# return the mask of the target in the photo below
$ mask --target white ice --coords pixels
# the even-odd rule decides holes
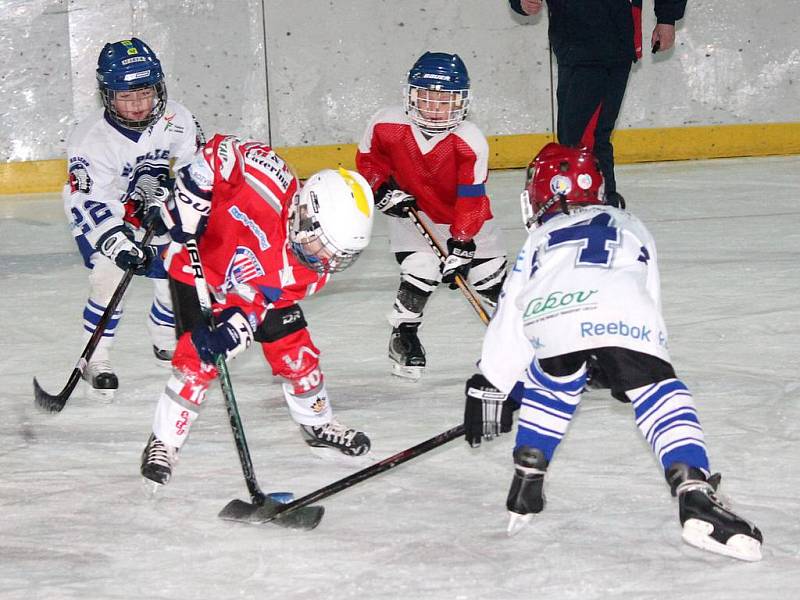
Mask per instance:
[[[800,589],[800,360],[800,175],[800,156],[621,166],[618,184],[633,210],[648,224],[658,243],[665,311],[675,368],[695,394],[714,469],[723,472],[723,491],[741,514],[757,523],[765,535],[763,562],[750,564],[693,549],[682,542],[676,506],[656,462],[634,424],[630,408],[598,390],[587,395],[546,476],[547,508],[517,537],[507,538],[504,502],[512,472],[512,434],[473,450],[458,440],[323,501],[328,513],[316,531],[304,532],[223,522],[216,514],[231,498],[248,499],[219,390],[215,386],[184,450],[174,476],[157,501],[146,500],[140,491],[139,455],[149,434],[155,402],[168,374],[154,364],[145,330],[150,286],[139,279],[132,284],[113,359],[122,386],[113,405],[92,404],[80,386],[61,414],[43,414],[34,407],[31,381],[34,375],[51,394],[61,389],[81,352],[81,315],[88,283],[56,195],[10,198],[0,200],[0,314],[2,393],[0,397],[0,599],[60,599],[485,599],[770,599],[799,597]],[[421,333],[430,366],[417,384],[390,377],[386,352],[389,330],[386,318],[399,279],[380,215],[373,243],[357,264],[303,306],[322,357],[334,407],[342,422],[364,428],[373,439],[372,460],[387,457],[460,423],[464,381],[473,371],[484,327],[459,292],[440,288],[431,301]],[[323,462],[310,454],[285,410],[279,384],[272,380],[258,349],[232,363],[232,378],[259,482],[264,490],[306,494],[366,465]],[[522,171],[492,172],[489,188],[512,257],[523,239],[517,201]]]

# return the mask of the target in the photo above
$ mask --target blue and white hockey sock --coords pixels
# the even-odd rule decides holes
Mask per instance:
[[[148,329],[152,342],[157,348],[165,350],[173,350],[176,344],[175,333],[175,319],[173,310],[167,305],[157,298],[154,298],[148,317]]]
[[[83,323],[85,332],[85,336],[87,340],[94,334],[103,314],[106,310],[106,306],[88,298],[83,313]],[[112,315],[106,324],[105,328],[94,356],[97,357],[99,351],[108,351],[113,343],[115,332],[124,311],[119,307]]]
[[[519,414],[516,447],[525,445],[542,450],[548,462],[552,459],[552,455],[565,434],[580,401],[586,380],[586,365],[574,374],[561,377],[550,376],[542,371],[536,359],[526,372],[526,377],[522,382],[521,408]]]
[[[709,464],[702,427],[696,411],[691,393],[682,381],[676,379],[668,379],[625,392],[634,408],[637,425],[665,470],[678,461],[699,469],[709,474]]]

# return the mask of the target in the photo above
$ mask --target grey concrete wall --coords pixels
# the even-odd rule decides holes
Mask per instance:
[[[417,56],[426,50],[458,52],[469,67],[475,99],[472,115],[487,135],[552,131],[552,90],[546,16],[524,19],[511,12],[504,0],[459,0],[444,2],[373,0],[309,0],[301,2],[270,0],[137,0],[110,2],[99,0],[2,0],[0,39],[6,57],[0,87],[0,161],[58,158],[64,154],[64,140],[75,123],[98,105],[94,77],[97,54],[105,42],[136,35],[154,47],[165,68],[170,96],[194,110],[207,132],[224,131],[267,140],[277,146],[319,145],[357,142],[370,115],[381,105],[400,102],[404,75]],[[648,54],[634,69],[619,124],[620,129],[800,120],[800,53],[795,32],[800,31],[800,11],[795,0],[777,0],[767,3],[736,3],[725,0],[690,0],[687,15],[679,28],[676,50],[654,57]],[[648,39],[654,20],[651,0],[645,0],[645,35]]]

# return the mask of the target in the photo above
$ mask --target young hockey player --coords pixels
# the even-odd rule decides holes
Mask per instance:
[[[405,108],[392,107],[381,110],[374,115],[360,143],[356,157],[357,168],[371,185],[379,209],[389,216],[390,246],[400,266],[400,284],[389,321],[393,328],[389,345],[389,356],[393,364],[393,374],[418,380],[426,365],[425,351],[417,336],[425,305],[440,282],[449,283],[453,289],[456,274],[465,277],[491,305],[496,302],[505,273],[506,251],[494,223],[485,187],[488,165],[488,144],[480,129],[466,119],[470,103],[470,83],[466,65],[454,54],[426,52],[415,63],[408,74],[405,89]],[[441,239],[446,239],[449,256],[443,264],[407,217],[407,207],[419,208],[420,216]]]
[[[198,152],[192,163],[177,172],[174,196],[161,213],[175,242],[182,243],[196,236],[205,278],[213,297],[216,324],[212,331],[200,310],[190,261],[185,246],[169,260],[170,284],[174,302],[178,342],[172,362],[172,374],[158,401],[152,433],[142,455],[141,474],[158,485],[168,483],[178,454],[199,411],[209,385],[217,375],[214,358],[220,354],[230,361],[254,341],[259,342],[274,375],[283,379],[283,392],[290,412],[309,446],[356,456],[367,453],[371,442],[365,433],[344,426],[334,418],[319,361],[320,352],[311,339],[303,313],[297,302],[323,288],[331,274],[350,267],[369,242],[374,211],[372,192],[360,174],[344,170],[324,170],[310,177],[302,188],[283,160],[268,145],[251,141],[244,142],[230,136],[216,135]]]
[[[146,221],[157,216],[157,210],[147,212],[155,203],[160,189],[168,186],[171,160],[178,168],[188,163],[203,140],[197,121],[185,107],[168,99],[164,76],[159,60],[147,44],[136,38],[105,44],[98,60],[97,78],[104,109],[82,121],[71,134],[67,143],[69,180],[63,191],[65,207],[77,245],[90,272],[90,292],[83,313],[85,340],[90,338],[126,270],[134,267],[136,275],[145,275],[153,280],[154,294],[148,321],[148,329],[156,358],[168,365],[175,345],[174,319],[165,272],[156,251],[168,242],[167,237],[157,237],[144,249],[135,239],[141,239]],[[111,400],[119,384],[110,361],[110,352],[123,311],[121,303],[106,326],[105,331],[83,374],[90,387],[90,397]]]
[[[506,505],[510,513],[509,534],[514,534],[544,508],[544,475],[580,401],[586,380],[586,364],[592,354],[615,395],[631,402],[636,422],[663,468],[673,495],[677,496],[684,540],[695,547],[749,561],[760,560],[762,536],[757,528],[722,505],[715,494],[720,476],[711,476],[702,427],[690,392],[674,372],[667,347],[667,331],[661,314],[659,277],[654,240],[637,217],[600,201],[602,178],[596,160],[587,149],[576,149],[552,143],[545,146],[529,167],[527,184],[522,196],[523,219],[530,233],[503,288],[498,308],[487,330],[479,366],[481,372],[467,380],[465,416],[466,438],[472,446],[510,429],[515,399],[521,404],[514,454],[515,472]]]

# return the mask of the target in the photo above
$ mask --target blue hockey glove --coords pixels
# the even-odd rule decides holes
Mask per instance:
[[[455,278],[458,274],[466,281],[475,253],[476,246],[473,240],[466,241],[450,238],[447,242],[448,255],[441,266],[442,278],[442,282],[449,284],[450,289],[456,289]]]
[[[192,342],[196,349],[201,360],[208,364],[214,364],[218,356],[223,356],[226,361],[233,358],[249,346],[253,339],[254,334],[253,329],[243,310],[237,307],[232,307],[222,311],[219,316],[219,321],[214,329],[210,329],[204,325],[197,326],[191,333]]]
[[[500,435],[511,431],[513,422],[513,413],[518,407],[517,403],[493,386],[482,374],[476,373],[466,381],[465,394],[466,398],[464,416],[465,440],[473,447],[479,447],[482,439],[490,440]]]

